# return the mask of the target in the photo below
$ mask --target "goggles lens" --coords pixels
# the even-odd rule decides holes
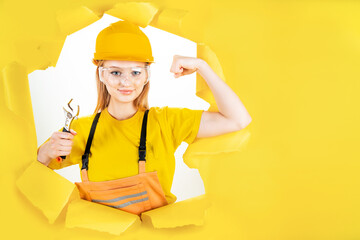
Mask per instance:
[[[146,67],[130,67],[126,68],[114,67],[99,67],[99,74],[100,80],[104,82],[108,82],[111,84],[116,84],[119,82],[125,81],[125,79],[133,83],[134,84],[138,84],[145,80],[146,76],[146,72],[148,71],[148,66]]]

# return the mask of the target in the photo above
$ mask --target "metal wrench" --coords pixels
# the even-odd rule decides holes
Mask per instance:
[[[68,102],[67,106],[68,108],[63,107],[64,113],[66,118],[65,120],[65,124],[63,128],[62,132],[70,132],[70,126],[73,120],[78,118],[79,112],[79,105],[75,105],[77,106],[77,112],[75,113],[74,109],[70,106],[70,102],[71,103],[73,99],[72,99]],[[57,158],[57,159],[60,163],[61,162],[63,158],[64,160],[66,156],[62,156]]]

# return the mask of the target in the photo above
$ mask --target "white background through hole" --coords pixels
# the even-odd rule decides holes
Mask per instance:
[[[62,107],[72,98],[80,105],[80,117],[92,114],[95,108],[97,99],[97,93],[95,81],[95,66],[91,62],[95,48],[96,37],[99,32],[113,22],[121,20],[106,14],[100,20],[72,34],[67,37],[55,69],[51,67],[45,70],[38,70],[28,75],[37,135],[38,147],[55,132],[64,125],[65,118]],[[178,55],[196,57],[196,43],[186,39],[150,26],[141,29],[149,38],[152,48],[155,63],[151,65],[151,85],[149,95],[149,106],[186,107],[192,109],[201,109],[205,110],[209,109],[209,104],[196,96],[196,73],[175,79],[170,69],[174,55]],[[198,170],[188,168],[183,161],[182,156],[189,144],[183,142],[175,152],[176,168],[171,192],[177,196],[177,202],[206,193]],[[54,171],[66,178],[73,183],[81,181],[79,165],[75,165]]]

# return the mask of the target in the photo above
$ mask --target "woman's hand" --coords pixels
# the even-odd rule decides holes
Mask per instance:
[[[48,155],[51,159],[56,158],[59,156],[66,156],[70,154],[71,152],[73,141],[74,136],[77,134],[73,129],[70,129],[70,133],[66,132],[60,132],[58,131],[53,133],[49,141],[49,144]]]
[[[178,55],[174,55],[173,60],[172,66],[171,67],[170,72],[174,73],[175,78],[186,75],[191,74],[199,69],[200,66],[203,61],[203,60],[199,58],[187,57]]]
[[[71,152],[73,141],[74,136],[77,134],[74,130],[70,129],[70,133],[66,132],[59,132],[61,131],[54,132],[48,142],[47,142],[39,149],[38,154],[38,158],[37,156],[38,161],[46,165],[47,166],[50,162],[51,160],[60,156],[66,156],[70,154]]]

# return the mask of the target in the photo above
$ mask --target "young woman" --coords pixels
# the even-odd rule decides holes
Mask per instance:
[[[89,158],[87,172],[88,179],[94,182],[109,181],[133,176],[139,173],[138,159],[139,154],[138,150],[144,114],[148,109],[146,144],[146,172],[157,172],[158,178],[168,203],[176,202],[176,197],[170,192],[175,168],[175,161],[174,152],[183,140],[190,144],[197,138],[215,136],[239,130],[250,124],[251,118],[237,96],[215,73],[203,59],[175,55],[170,71],[177,77],[197,72],[205,79],[216,100],[220,112],[211,112],[185,108],[153,107],[149,108],[147,99],[150,86],[150,65],[153,61],[150,43],[145,34],[135,25],[126,21],[120,21],[99,32],[96,42],[96,52],[94,56],[93,63],[97,66],[96,75],[98,94],[98,102],[93,115],[73,120],[70,133],[59,131],[55,133],[38,148],[38,161],[52,169],[58,169],[75,164],[79,164],[81,170],[83,164],[82,159],[90,131],[96,114],[101,112],[91,144],[91,154]],[[59,156],[67,156],[61,163],[55,159]]]

